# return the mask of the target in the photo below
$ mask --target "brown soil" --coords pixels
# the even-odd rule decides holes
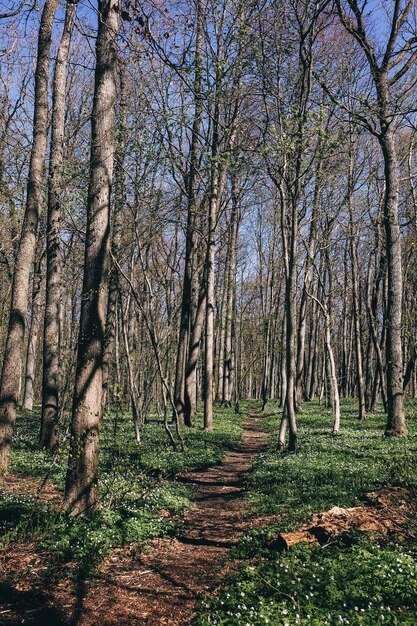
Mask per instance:
[[[98,583],[92,584],[87,581],[72,581],[67,578],[56,584],[45,582],[45,573],[54,571],[48,555],[36,553],[34,546],[21,545],[2,557],[3,580],[8,581],[0,584],[0,624],[8,625],[19,624],[96,626],[127,625],[167,625],[178,626],[190,624],[195,606],[200,596],[212,590],[218,581],[224,559],[229,550],[238,540],[242,532],[258,523],[250,515],[245,502],[245,476],[250,470],[254,455],[265,446],[265,435],[260,430],[260,421],[254,410],[244,424],[244,437],[236,450],[228,455],[222,464],[202,472],[188,473],[180,478],[194,489],[194,507],[186,514],[181,534],[173,539],[154,540],[148,552],[139,556],[129,553],[129,548],[117,550],[104,562]]]

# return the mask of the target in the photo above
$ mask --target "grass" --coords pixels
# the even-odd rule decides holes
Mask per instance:
[[[180,473],[209,467],[219,463],[242,435],[241,420],[230,410],[218,409],[214,431],[210,434],[203,430],[200,417],[196,419],[196,426],[184,432],[186,447],[184,451],[173,451],[160,421],[154,420],[144,426],[140,445],[135,441],[130,417],[109,412],[102,425],[99,482],[102,508],[88,518],[70,516],[57,510],[57,506],[39,501],[33,488],[27,489],[25,494],[16,495],[0,492],[0,547],[3,549],[17,541],[35,541],[36,549],[47,550],[58,563],[76,562],[75,571],[85,576],[93,573],[100,562],[113,548],[127,544],[141,548],[149,538],[173,535],[178,528],[183,513],[190,505],[190,490],[175,479]],[[36,410],[33,414],[23,413],[18,418],[13,446],[10,472],[17,475],[20,480],[36,478],[41,480],[46,477],[59,493],[63,491],[69,442],[64,442],[58,455],[54,459],[37,448],[38,416]]]
[[[247,496],[254,515],[275,515],[276,522],[267,527],[247,532],[229,556],[239,564],[222,582],[218,594],[202,603],[194,625],[258,626],[264,624],[275,626],[316,626],[348,624],[356,626],[400,625],[411,626],[417,623],[417,554],[415,544],[397,541],[378,545],[362,534],[352,534],[350,542],[336,541],[322,549],[300,544],[283,554],[269,548],[269,539],[277,533],[294,529],[306,522],[313,514],[335,506],[348,507],[357,505],[366,492],[391,485],[404,485],[417,490],[417,440],[413,418],[409,420],[411,434],[407,438],[385,439],[382,435],[386,421],[380,410],[361,424],[356,418],[356,408],[352,402],[343,402],[341,435],[330,436],[331,419],[327,409],[315,403],[306,404],[299,418],[300,447],[296,454],[282,454],[277,451],[276,438],[279,412],[271,403],[264,415],[263,425],[270,433],[270,446],[256,460],[247,482]],[[195,428],[185,430],[186,448],[184,452],[172,450],[160,422],[153,420],[144,426],[142,444],[135,443],[130,417],[111,412],[106,416],[101,434],[100,477],[101,510],[88,519],[61,514],[53,505],[36,501],[33,488],[27,490],[27,495],[13,496],[0,491],[0,545],[4,549],[16,542],[32,542],[30,549],[46,550],[61,567],[58,576],[95,577],[99,563],[114,548],[128,544],[140,550],[150,538],[174,535],[178,531],[183,513],[190,505],[190,491],[177,478],[182,472],[207,468],[220,462],[242,434],[241,421],[231,410],[217,409],[214,433],[203,432],[200,417]],[[50,456],[38,450],[36,445],[38,420],[35,414],[20,414],[14,442],[11,470],[21,481],[48,477],[48,483],[61,493],[63,489],[67,456],[66,442],[52,464]]]
[[[253,531],[245,535],[230,556],[242,563],[237,571],[225,579],[216,598],[205,602],[195,623],[201,626],[214,624],[232,626],[270,624],[274,626],[342,624],[373,626],[379,624],[417,624],[417,546],[391,543],[378,546],[371,543],[367,537],[352,534],[350,546],[338,541],[324,549],[300,545],[281,555],[268,547],[268,540],[279,532],[294,530],[308,520],[312,514],[338,506],[343,507],[356,506],[366,492],[391,485],[404,485],[417,490],[417,439],[412,418],[409,438],[383,438],[385,416],[379,411],[361,424],[357,419],[354,403],[344,402],[342,409],[342,432],[337,438],[330,435],[331,419],[326,409],[316,403],[306,404],[299,418],[300,449],[296,454],[279,454],[276,445],[278,412],[270,409],[265,415],[265,428],[271,431],[271,444],[257,459],[250,478],[248,499],[255,515],[278,515],[278,521],[267,528]]]

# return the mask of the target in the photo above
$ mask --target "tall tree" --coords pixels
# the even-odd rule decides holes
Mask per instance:
[[[54,18],[58,5],[58,0],[45,0],[40,23],[35,78],[35,89],[33,123],[33,140],[29,168],[25,211],[14,271],[9,319],[0,384],[0,471],[7,471],[19,389],[19,374],[21,370],[22,352],[28,304],[30,274],[32,269],[35,253],[40,209],[41,189],[47,141],[48,125],[48,87],[50,63],[50,51]]]
[[[185,261],[180,326],[177,355],[174,394],[174,398],[178,419],[187,426],[191,426],[191,411],[187,409],[187,402],[186,369],[190,334],[192,306],[192,296],[193,274],[196,270],[196,211],[197,207],[196,188],[196,179],[198,171],[200,135],[202,119],[202,58],[203,42],[204,8],[202,0],[196,0],[196,47],[195,51],[193,91],[194,101],[194,115],[192,127],[188,170],[186,183],[187,197],[187,216]]]
[[[42,307],[44,280],[45,255],[43,245],[43,237],[44,233],[39,233],[38,240],[38,251],[34,266],[33,279],[33,285],[31,309],[31,316],[26,357],[26,363],[24,377],[24,383],[23,408],[32,412],[35,396],[35,376],[38,348],[38,341],[42,323]]]
[[[364,16],[366,2],[335,0],[340,20],[346,30],[358,43],[366,58],[376,93],[376,106],[368,119],[360,114],[360,120],[377,139],[380,145],[384,162],[385,189],[383,210],[386,245],[387,275],[387,287],[388,291],[386,321],[386,364],[388,412],[385,435],[404,435],[407,431],[404,408],[403,395],[402,308],[402,293],[403,289],[401,236],[398,216],[399,188],[398,161],[395,134],[396,112],[398,99],[398,85],[417,59],[417,51],[413,49],[414,35],[407,36],[408,19],[415,4],[414,0],[394,0],[390,12],[390,29],[388,39],[381,53],[381,46],[373,43]],[[395,88],[397,93],[393,95]]]
[[[60,234],[62,190],[62,173],[64,154],[65,108],[68,57],[76,10],[76,0],[67,0],[64,25],[55,63],[52,96],[52,115],[48,187],[46,293],[44,324],[43,358],[42,403],[40,438],[40,446],[54,452],[58,444],[59,392],[60,384],[60,321],[61,275]]]
[[[110,204],[114,162],[117,43],[119,26],[120,0],[98,0],[98,30],[96,44],[96,60],[94,98],[92,115],[90,173],[87,207],[87,226],[80,324],[72,415],[70,453],[65,492],[65,507],[74,512],[85,514],[97,505],[97,477],[99,446],[99,429],[103,408],[102,370],[108,291]]]
[[[355,181],[354,164],[354,157],[353,130],[350,124],[348,139],[348,163],[347,200],[349,216],[349,239],[351,268],[352,290],[352,299],[354,334],[356,365],[356,384],[359,407],[359,419],[364,420],[366,416],[365,411],[365,386],[363,372],[363,355],[361,329],[360,295],[358,263],[357,228],[355,224],[354,205],[354,185]]]

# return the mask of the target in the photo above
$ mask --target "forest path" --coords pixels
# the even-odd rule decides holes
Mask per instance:
[[[183,626],[190,623],[195,605],[200,595],[214,589],[221,571],[223,559],[229,550],[238,540],[242,532],[253,525],[245,500],[245,476],[250,470],[254,456],[266,446],[266,435],[261,429],[261,418],[253,407],[243,423],[243,438],[234,451],[227,455],[222,464],[203,471],[184,474],[180,479],[194,489],[193,501],[195,506],[186,514],[181,534],[172,539],[159,539],[152,542],[150,551],[136,559],[113,557],[107,560],[104,572],[104,578],[99,585],[85,590],[73,615],[72,624],[79,626],[118,625],[135,625],[158,626],[162,625]]]

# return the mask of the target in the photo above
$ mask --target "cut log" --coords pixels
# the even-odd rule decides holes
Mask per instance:
[[[362,532],[384,538],[391,533],[398,533],[407,523],[412,515],[416,514],[415,498],[409,490],[400,487],[386,489],[366,494],[366,499],[371,504],[349,508],[334,507],[328,511],[313,516],[311,522],[292,532],[280,533],[269,542],[269,547],[280,551],[289,549],[293,546],[303,542],[313,545],[322,546],[336,538],[347,537],[353,529]]]
[[[287,533],[282,533],[276,536],[270,543],[270,547],[279,551],[289,550],[293,545],[304,542],[314,545],[320,545],[318,539],[311,533],[307,530],[301,530]]]

